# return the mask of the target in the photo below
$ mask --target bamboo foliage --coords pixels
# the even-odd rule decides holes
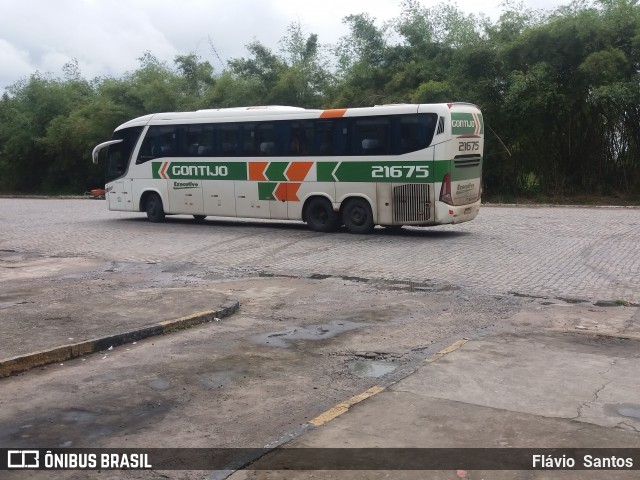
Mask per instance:
[[[36,73],[9,87],[0,101],[0,192],[79,192],[101,185],[102,172],[88,160],[92,146],[108,138],[117,125],[133,117],[152,112],[266,104],[280,104],[315,108],[346,107],[405,102],[417,103],[467,101],[481,106],[487,124],[484,180],[485,192],[496,195],[542,195],[560,199],[570,195],[633,195],[640,192],[640,8],[635,0],[580,1],[550,12],[532,11],[507,2],[500,18],[494,21],[481,15],[469,15],[449,3],[427,8],[415,0],[403,0],[400,17],[382,24],[369,14],[353,14],[342,20],[349,31],[336,45],[321,44],[319,37],[294,22],[284,34],[277,52],[255,40],[247,46],[247,56],[229,60],[224,70],[217,73],[209,62],[193,54],[178,55],[171,65],[159,60],[149,51],[140,56],[138,69],[119,78],[84,79],[76,61],[65,66],[62,79]]]

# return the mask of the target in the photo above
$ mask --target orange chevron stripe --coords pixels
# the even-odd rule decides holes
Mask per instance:
[[[297,193],[301,185],[300,183],[279,183],[274,192],[274,196],[277,200],[282,201],[294,201],[298,202],[300,201],[297,195]]]
[[[166,173],[166,170],[169,164],[169,162],[165,162],[162,167],[160,171],[160,173],[161,177],[167,179],[169,178]]]
[[[292,162],[287,169],[285,173],[286,178],[291,181],[304,181],[312,166],[313,166],[313,162]]]
[[[265,170],[268,165],[268,162],[249,162],[248,165],[249,180],[258,181],[265,181],[266,179],[264,174]]]
[[[347,110],[348,109],[327,109],[329,110],[325,110],[321,113],[320,118],[338,118],[343,117]]]

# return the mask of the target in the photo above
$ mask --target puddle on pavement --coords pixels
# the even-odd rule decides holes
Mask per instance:
[[[148,383],[149,387],[157,391],[161,391],[169,389],[171,385],[168,381],[167,381],[163,379],[159,378],[153,380]]]
[[[333,337],[339,334],[368,325],[365,323],[360,323],[343,320],[338,320],[322,325],[299,326],[286,331],[265,333],[260,335],[253,336],[252,341],[261,345],[276,347],[289,347],[293,342],[301,340],[322,340]]]
[[[242,372],[232,369],[228,370],[216,371],[199,374],[197,377],[199,384],[204,388],[209,390],[219,388],[225,388],[235,384],[242,376]]]
[[[359,359],[349,362],[348,367],[349,372],[354,375],[362,378],[381,377],[394,371],[397,367],[394,365],[388,362],[377,360],[370,360]]]
[[[91,423],[95,421],[97,415],[95,413],[84,410],[73,410],[68,410],[61,413],[60,417],[63,423],[68,424],[87,424]]]
[[[419,282],[399,280],[375,279],[371,279],[359,277],[345,276],[338,276],[342,280],[360,283],[365,283],[375,288],[383,290],[399,290],[412,292],[421,291],[432,291],[436,290],[437,286],[434,282]],[[317,274],[315,278],[321,278]]]
[[[615,414],[640,420],[640,405],[636,404],[606,404],[606,410]]]

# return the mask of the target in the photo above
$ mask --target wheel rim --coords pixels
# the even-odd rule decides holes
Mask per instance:
[[[367,216],[364,208],[356,204],[351,210],[350,218],[352,223],[357,226],[361,226],[366,222]]]
[[[327,213],[324,208],[320,207],[318,207],[312,210],[312,216],[316,223],[323,224],[323,225],[327,223],[328,221],[328,217]]]

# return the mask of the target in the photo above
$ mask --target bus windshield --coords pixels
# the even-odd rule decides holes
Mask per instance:
[[[105,178],[107,183],[121,177],[126,173],[131,155],[143,127],[133,127],[117,131],[113,135],[112,140],[124,140],[120,142],[108,146],[107,155],[105,166]]]

